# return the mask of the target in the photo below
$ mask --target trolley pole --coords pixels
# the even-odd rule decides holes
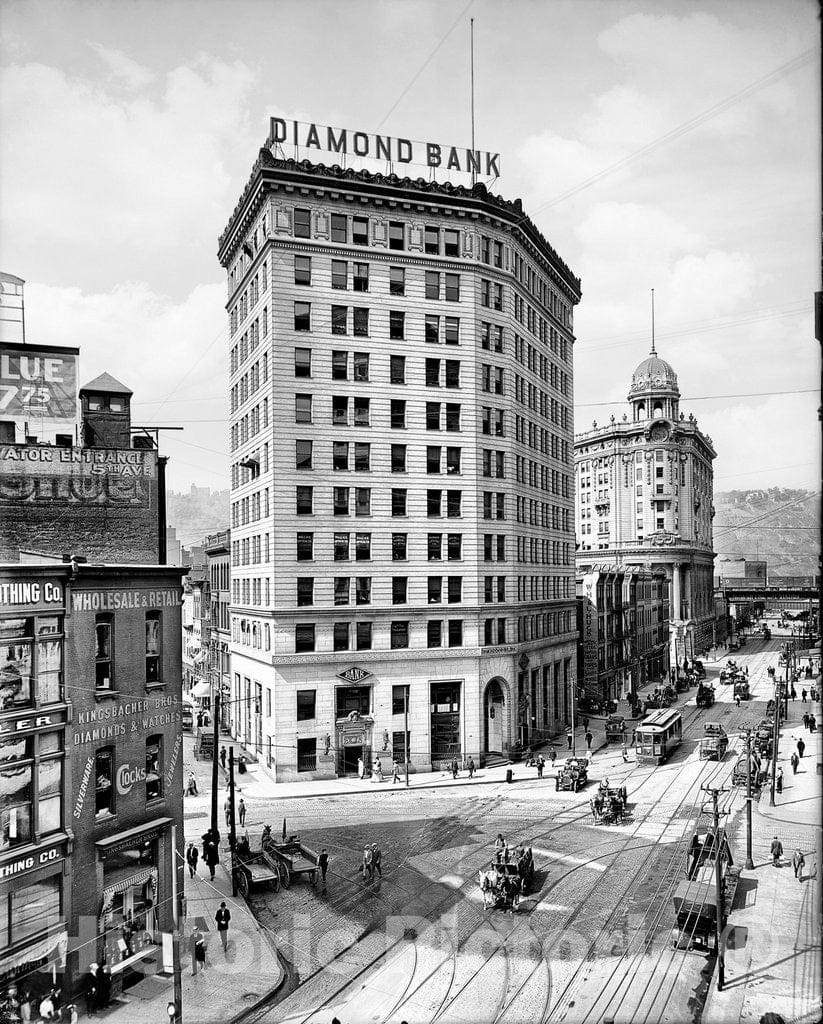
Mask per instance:
[[[211,813],[211,830],[214,837],[215,845],[219,852],[218,803],[218,761],[220,698],[219,689],[216,689],[212,708],[213,718],[213,743],[212,766]]]
[[[408,699],[409,693],[408,686],[404,686],[404,756],[405,778],[405,786],[409,788],[409,761],[408,738]]]
[[[576,698],[574,683],[573,680],[570,684],[571,696],[571,719],[572,741],[571,755],[576,758],[575,710]]]
[[[722,863],[725,844],[721,844],[719,820],[718,797],[726,789],[705,787],[705,791],[711,794],[713,802],[713,821],[715,845],[715,891],[716,903],[715,926],[715,936],[718,965],[717,990],[722,991],[725,981],[725,961],[722,943],[723,932],[725,925],[724,890],[722,872]]]
[[[233,747],[230,747],[229,754],[229,845],[231,857],[231,867],[232,895],[237,897],[237,889],[236,876],[234,870],[234,853],[236,845],[235,804],[234,765]]]

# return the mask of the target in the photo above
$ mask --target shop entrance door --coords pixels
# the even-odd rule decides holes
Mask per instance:
[[[342,771],[344,775],[356,775],[358,771],[358,761],[363,755],[363,745],[353,745],[343,747],[343,760]]]

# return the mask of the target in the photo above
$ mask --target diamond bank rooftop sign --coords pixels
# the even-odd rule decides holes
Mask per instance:
[[[274,117],[270,117],[269,135],[266,144],[276,155],[310,160],[313,152],[323,152],[337,155],[336,162],[346,165],[349,160],[364,160],[392,165],[392,169],[396,174],[401,169],[398,165],[410,164],[450,173],[457,172],[487,178],[500,177],[500,154],[469,148],[462,148],[434,142],[414,140],[403,137],[375,134],[362,131]]]

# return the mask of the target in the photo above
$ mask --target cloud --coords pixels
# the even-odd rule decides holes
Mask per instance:
[[[135,89],[148,86],[156,80],[156,75],[131,58],[121,50],[107,48],[100,44],[92,42],[88,44],[99,56],[115,78],[120,80],[128,87]]]
[[[0,76],[0,117],[4,125],[4,141],[0,150],[2,245],[3,264],[25,276],[28,261],[43,267],[46,246],[53,254],[50,279],[64,283],[77,254],[94,268],[94,278],[107,288],[111,248],[129,250],[137,276],[148,267],[156,274],[159,262],[170,275],[181,274],[181,256],[188,250],[194,259],[212,258],[236,185],[225,161],[249,127],[244,108],[255,78],[249,68],[240,62],[227,64],[200,56],[190,66],[169,70],[156,93],[115,91],[41,64],[12,65]],[[100,55],[132,86],[141,78],[141,66],[115,51],[98,48]]]

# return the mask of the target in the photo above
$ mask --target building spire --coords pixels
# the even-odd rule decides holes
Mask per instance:
[[[655,341],[654,305],[654,290],[652,287],[651,292],[651,349],[650,356],[656,356]]]

